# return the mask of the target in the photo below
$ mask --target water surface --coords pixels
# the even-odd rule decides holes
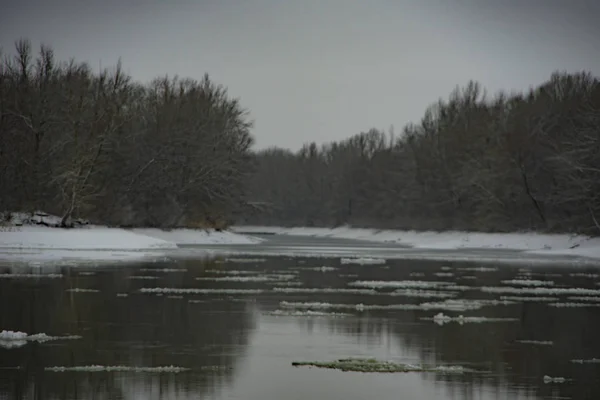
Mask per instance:
[[[571,265],[500,265],[457,262],[390,260],[381,265],[341,264],[339,259],[245,256],[230,256],[234,259],[197,259],[96,267],[18,268],[0,265],[0,273],[22,274],[0,279],[0,328],[52,335],[80,335],[82,339],[0,344],[0,399],[317,399],[593,399],[600,398],[600,363],[586,362],[600,358],[600,301],[599,268],[575,268]],[[291,361],[326,361],[349,357],[372,357],[406,363],[468,367],[478,373],[449,374],[437,373],[367,374],[291,366]],[[51,367],[84,367],[88,366],[179,367],[187,371],[52,371]],[[415,281],[436,282],[417,294],[410,290],[363,287],[372,281]],[[464,299],[471,310],[426,308],[386,309],[385,305],[415,305],[448,301]],[[475,316],[499,319],[480,323],[435,322],[430,318],[441,312],[447,316]],[[532,291],[523,280],[537,281],[540,288],[572,289],[551,294]],[[566,378],[564,383],[544,383],[544,376]],[[516,288],[511,292],[481,290],[489,288]],[[581,296],[574,288],[587,289]],[[301,313],[307,310],[314,312],[310,317]]]

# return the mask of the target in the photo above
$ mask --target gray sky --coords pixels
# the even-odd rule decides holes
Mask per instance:
[[[600,76],[600,1],[588,0],[297,0],[93,0],[0,0],[0,45],[6,50],[12,50],[13,42],[20,37],[30,38],[36,46],[41,42],[51,45],[59,58],[87,61],[93,66],[112,66],[121,56],[126,71],[142,82],[163,74],[200,78],[206,71],[249,109],[254,121],[258,148],[275,145],[297,149],[304,143],[342,139],[373,127],[387,129],[394,124],[397,133],[407,123],[421,119],[426,107],[440,97],[446,97],[457,84],[463,85],[470,79],[478,80],[494,93],[497,89],[522,90],[545,81],[554,70],[580,71],[586,69]]]

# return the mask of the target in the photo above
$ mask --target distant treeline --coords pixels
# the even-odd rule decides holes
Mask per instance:
[[[447,101],[439,101],[428,109],[419,124],[407,125],[399,135],[374,130],[354,136],[350,139],[321,146],[310,143],[297,152],[274,148],[257,153],[257,171],[247,183],[248,198],[256,204],[255,212],[238,222],[256,224],[331,226],[346,224],[368,227],[427,230],[461,229],[484,231],[504,231],[527,230],[600,234],[600,81],[587,73],[554,73],[546,83],[523,94],[497,94],[492,98],[487,97],[479,84],[473,82],[453,92]]]
[[[19,40],[13,55],[4,57],[0,65],[0,210],[21,211],[42,210],[62,216],[67,226],[72,216],[80,216],[99,222],[118,225],[173,226],[213,226],[222,224],[242,205],[244,184],[251,164],[251,125],[246,112],[235,99],[230,99],[224,87],[214,84],[206,75],[201,81],[163,77],[144,85],[133,81],[118,65],[110,70],[95,71],[86,63],[56,61],[51,48],[44,46],[34,53],[28,40]]]

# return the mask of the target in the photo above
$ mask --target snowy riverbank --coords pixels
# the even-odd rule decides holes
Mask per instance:
[[[383,230],[346,227],[332,228],[312,228],[298,227],[294,228],[247,226],[236,226],[230,230],[242,234],[267,234],[288,235],[350,239],[384,243],[392,243],[416,249],[431,250],[485,249],[522,251],[533,254],[553,256],[554,255],[595,258],[600,259],[600,238],[592,238],[580,235],[524,233],[487,233],[454,231],[442,232],[426,232]]]
[[[0,259],[27,261],[70,260],[105,261],[130,261],[165,256],[182,245],[251,244],[258,243],[262,240],[226,231],[182,229],[167,231],[156,229],[124,229],[90,225],[67,229],[41,225],[37,220],[28,220],[24,223],[18,219],[15,224],[0,227]],[[58,217],[48,216],[43,222],[51,222]]]

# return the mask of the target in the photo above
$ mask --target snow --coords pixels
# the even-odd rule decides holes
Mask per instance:
[[[65,229],[54,227],[60,223],[60,218],[40,212],[35,213],[11,213],[11,225],[0,228],[0,259],[13,261],[34,262],[96,261],[101,262],[128,261],[163,258],[177,249],[179,245],[208,245],[223,244],[234,245],[259,243],[263,240],[227,231],[182,229],[163,231],[156,229],[125,229],[91,225],[81,221],[75,228]]]
[[[0,232],[0,249],[40,249],[63,250],[126,250],[130,251],[174,249],[178,247],[174,243],[134,233],[123,229],[98,227],[83,229],[66,229],[26,226],[22,226],[10,232]]]
[[[454,231],[447,232],[382,230],[355,228],[347,226],[335,228],[309,228],[299,227],[293,228],[246,226],[239,226],[231,229],[236,232],[251,233],[266,233],[270,234],[341,238],[386,243],[392,243],[417,249],[444,250],[471,249],[498,249],[524,251],[534,254],[554,256],[569,256],[593,258],[600,258],[600,238],[592,238],[583,235],[523,233],[489,233]]]
[[[174,243],[178,245],[213,245],[217,244],[236,245],[248,245],[260,243],[263,239],[242,235],[227,231],[206,230],[184,229],[176,229],[167,231],[153,228],[140,228],[138,229],[133,229],[132,232],[160,240]]]

